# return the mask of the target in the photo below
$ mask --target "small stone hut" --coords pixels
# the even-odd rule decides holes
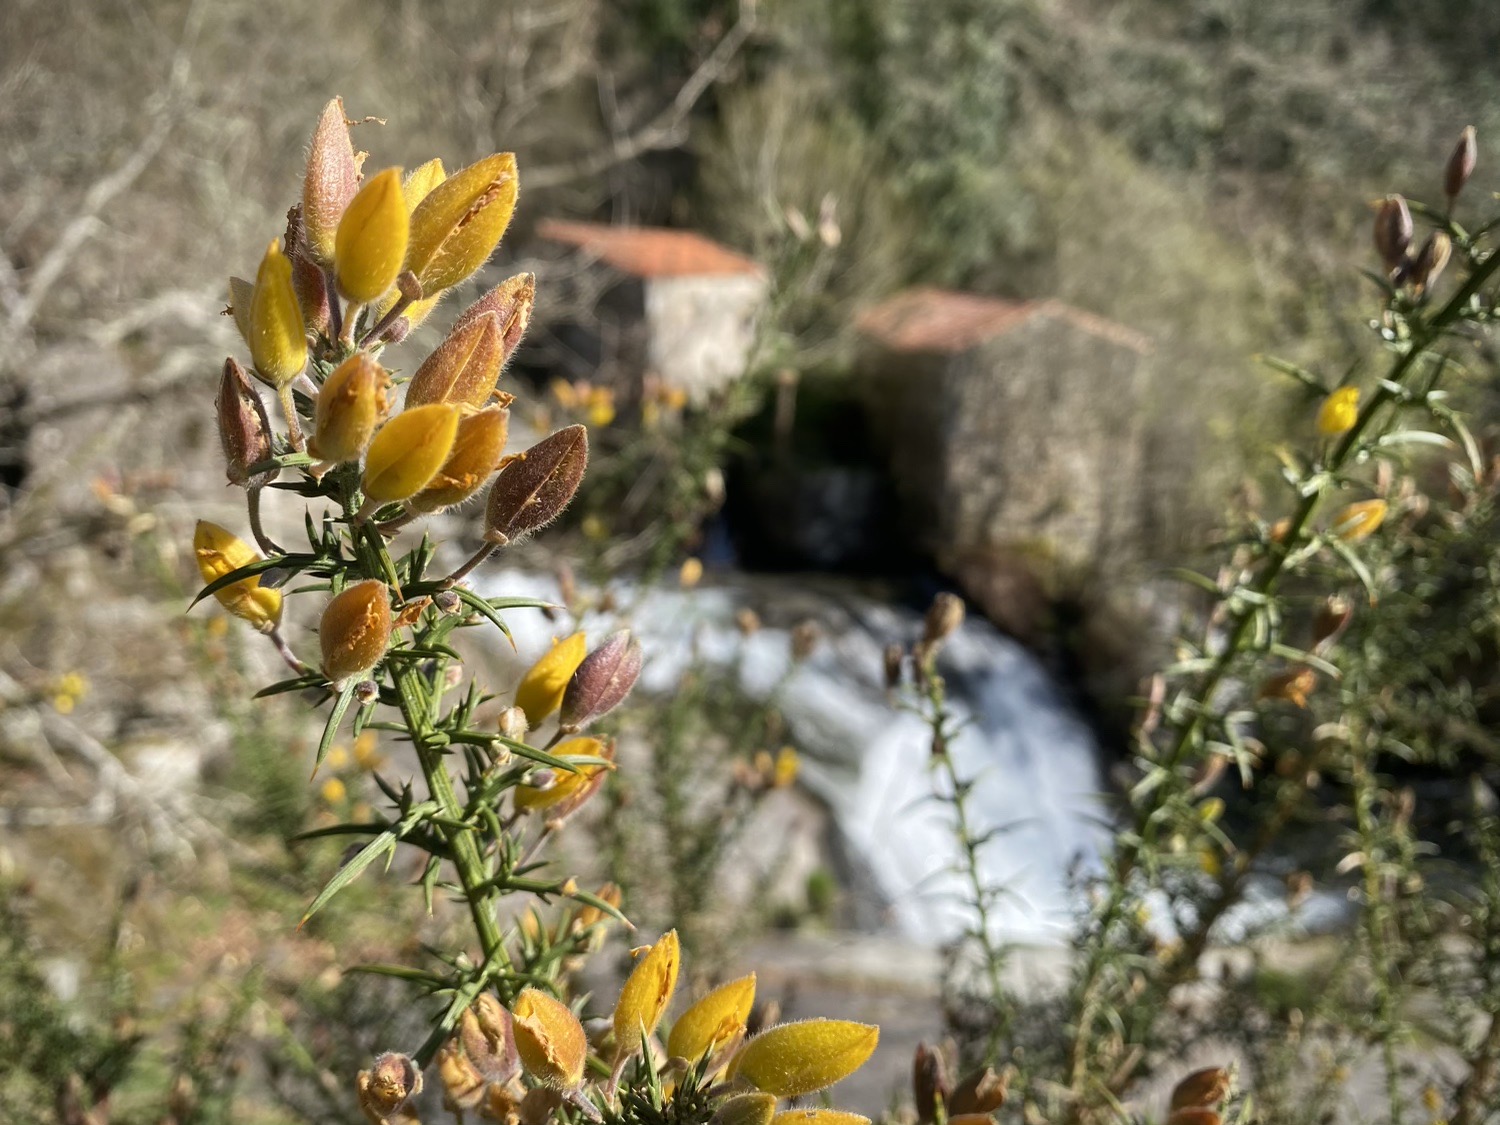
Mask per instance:
[[[860,389],[896,485],[905,527],[982,602],[988,601],[972,579],[976,559],[988,582],[1014,587],[993,600],[1010,601],[1043,591],[1051,577],[1127,549],[1138,533],[1144,435],[1143,412],[1149,344],[1138,332],[1054,300],[1016,301],[922,287],[906,291],[865,312],[858,322],[863,344]],[[999,619],[1014,614],[986,606]],[[1025,633],[1024,622],[1007,622]]]
[[[595,299],[589,302],[592,324],[574,324],[574,333],[594,333],[595,339],[579,351],[594,353],[606,376],[629,394],[645,375],[656,377],[665,388],[685,391],[691,403],[699,404],[745,372],[767,294],[768,276],[757,263],[697,233],[681,230],[552,220],[541,222],[537,234],[542,240],[576,249],[587,260]]]

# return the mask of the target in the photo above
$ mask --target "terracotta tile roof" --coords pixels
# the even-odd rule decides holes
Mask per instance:
[[[1054,300],[1018,301],[932,288],[919,288],[905,291],[864,312],[857,322],[862,332],[891,352],[960,354],[1039,317],[1065,320],[1088,334],[1098,336],[1145,355],[1150,349],[1149,341],[1144,335],[1117,323]]]
[[[545,219],[538,227],[538,235],[543,239],[576,247],[624,274],[643,278],[745,274],[761,275],[763,271],[756,262],[694,232],[661,228],[623,226]]]

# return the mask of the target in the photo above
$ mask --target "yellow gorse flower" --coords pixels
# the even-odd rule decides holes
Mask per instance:
[[[866,1062],[877,1046],[879,1030],[876,1026],[842,1020],[811,1019],[771,1027],[747,1042],[732,1063],[730,1073],[764,1091],[780,1097],[796,1097],[826,1088],[851,1074]]]
[[[249,321],[249,346],[255,372],[263,381],[279,390],[300,374],[306,365],[307,349],[304,324],[292,281],[292,265],[283,253],[279,240],[272,240],[259,267],[251,301]]]
[[[641,1050],[643,1036],[652,1035],[666,1010],[676,986],[680,964],[680,948],[676,930],[666,933],[639,959],[623,986],[613,1014],[613,1024],[617,1058]]]
[[[870,1118],[854,1113],[829,1109],[793,1109],[774,1114],[770,1125],[870,1125]]]
[[[439,471],[424,489],[411,498],[411,506],[419,512],[431,512],[464,503],[478,491],[499,466],[507,440],[509,411],[502,407],[494,407],[461,419],[450,454]]]
[[[518,185],[514,153],[493,154],[453,174],[432,189],[412,213],[406,267],[415,273],[426,297],[466,279],[491,255],[508,226],[516,205]]]
[[[1323,401],[1317,414],[1316,425],[1320,434],[1331,437],[1339,436],[1351,430],[1357,422],[1359,411],[1359,392],[1357,387],[1348,386],[1337,389]]]
[[[405,260],[410,220],[403,196],[399,168],[388,168],[369,179],[350,202],[338,224],[335,247],[335,273],[339,292],[351,301],[362,304],[374,302],[393,286]]]
[[[1339,539],[1345,542],[1355,542],[1365,539],[1381,526],[1388,510],[1387,502],[1378,498],[1349,504],[1336,513],[1331,524],[1331,531]]]
[[[558,815],[565,815],[588,798],[603,780],[602,774],[609,768],[601,765],[581,765],[574,771],[557,771],[548,785],[518,785],[512,793],[516,810],[525,812],[544,811]],[[573,738],[565,741],[553,749],[557,755],[610,758],[614,752],[599,740],[592,738]]]
[[[206,585],[262,558],[247,544],[222,527],[207,521],[198,521],[194,536],[194,551],[200,574]],[[250,576],[217,591],[214,596],[229,612],[245,620],[262,632],[268,632],[279,624],[282,608],[282,595],[279,590],[261,587],[259,576]]]
[[[692,1062],[732,1042],[744,1033],[754,1001],[757,977],[752,973],[715,988],[691,1006],[673,1023],[668,1039],[668,1054]]]
[[[425,488],[442,467],[452,449],[461,415],[456,407],[440,403],[408,409],[390,420],[376,433],[367,453],[362,487],[367,497],[378,504],[407,499]]]
[[[546,1085],[563,1089],[575,1089],[582,1080],[588,1050],[587,1039],[583,1028],[569,1008],[549,995],[534,988],[526,988],[517,997],[511,1009],[517,1051],[526,1070],[535,1078]]]
[[[524,711],[530,728],[534,729],[546,718],[560,707],[569,680],[587,655],[585,634],[579,632],[557,643],[528,670],[517,689],[514,702]]]

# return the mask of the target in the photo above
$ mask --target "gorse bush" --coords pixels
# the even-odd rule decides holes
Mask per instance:
[[[353,840],[341,866],[304,912],[304,923],[375,863],[403,849],[425,856],[418,883],[428,902],[449,893],[464,903],[474,932],[468,948],[432,951],[424,964],[365,967],[403,982],[431,1005],[426,1038],[382,1054],[349,1080],[349,1096],[373,1122],[416,1121],[427,1069],[434,1064],[446,1108],[502,1121],[588,1120],[768,1125],[783,1099],[821,1091],[862,1065],[877,1045],[876,1027],[825,1018],[774,1026],[749,1037],[754,976],[711,991],[674,1021],[664,1047],[654,1037],[672,1002],[681,963],[677,933],[669,930],[640,954],[602,1034],[587,1035],[570,979],[612,923],[627,924],[617,890],[587,891],[541,858],[546,845],[597,792],[614,766],[614,745],[587,732],[628,695],[642,667],[641,645],[622,631],[589,652],[580,633],[554,644],[505,699],[466,679],[453,634],[470,627],[506,630],[503,612],[545,606],[527,598],[483,598],[463,580],[495,552],[549,524],[578,491],[589,455],[586,429],[568,425],[519,454],[505,453],[512,396],[496,388],[502,369],[526,329],[536,288],[529,274],[505,280],[470,307],[404,384],[383,363],[384,353],[489,258],[510,222],[518,187],[514,156],[494,153],[449,176],[439,161],[364,175],[339,100],[326,108],[313,135],[301,200],[292,208],[284,238],[270,243],[252,281],[231,280],[231,310],[248,346],[251,367],[225,361],[217,414],[230,480],[247,491],[247,524],[263,555],[222,527],[200,522],[193,544],[208,596],[267,636],[294,673],[260,693],[316,692],[330,710],[313,766],[322,765],[342,727],[391,732],[411,744],[423,788],[375,774],[388,805],[372,818],[328,825],[306,835]],[[437,546],[424,531],[404,554],[394,555],[389,541],[427,515],[464,503],[487,487],[483,548],[449,574],[434,573]],[[284,550],[264,531],[259,505],[271,488],[306,500],[306,549]],[[310,595],[321,598],[317,664],[303,661],[282,633],[283,617]],[[274,391],[280,424],[274,426],[251,376]],[[561,902],[555,925],[524,906]]]
[[[1176,661],[1150,682],[1129,764],[1129,780],[1101,869],[1085,876],[1067,986],[1042,1002],[1011,994],[985,913],[996,891],[980,881],[964,781],[954,773],[946,748],[956,733],[932,657],[951,624],[940,602],[919,645],[889,653],[888,678],[931,723],[939,794],[950,803],[970,876],[981,965],[958,1004],[965,1054],[1013,1068],[1011,1089],[1024,1121],[1097,1122],[1138,1119],[1142,1086],[1172,1078],[1206,1052],[1243,1059],[1249,1096],[1232,1097],[1227,1072],[1212,1080],[1212,1100],[1171,1102],[1169,1122],[1214,1125],[1221,1119],[1315,1123],[1383,1109],[1383,1118],[1472,1124],[1500,1119],[1500,936],[1496,878],[1495,722],[1499,591],[1493,543],[1498,467],[1449,401],[1449,385],[1474,378],[1464,364],[1493,362],[1484,340],[1500,299],[1500,216],[1471,221],[1460,200],[1477,164],[1475,130],[1466,129],[1441,172],[1442,204],[1428,207],[1391,194],[1375,203],[1377,309],[1369,324],[1387,356],[1377,371],[1355,363],[1336,379],[1278,360],[1270,367],[1293,378],[1307,396],[1301,434],[1278,449],[1284,493],[1245,517],[1216,572],[1182,572],[1204,599],[1195,634],[1178,641]],[[1339,948],[1280,962],[1250,910],[1270,880],[1281,880],[1292,916],[1320,888],[1350,903]],[[1205,953],[1226,942],[1243,947],[1249,967],[1208,974]],[[1333,850],[1326,862],[1286,846],[1294,832]]]

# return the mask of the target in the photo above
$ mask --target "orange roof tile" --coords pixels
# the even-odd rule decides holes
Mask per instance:
[[[756,262],[694,232],[660,228],[638,227],[545,219],[538,227],[538,235],[543,239],[577,247],[623,273],[638,277],[661,277],[748,274],[760,275],[764,272]]]
[[[959,354],[1006,333],[1038,317],[1065,320],[1086,333],[1104,338],[1143,354],[1150,350],[1148,338],[1122,325],[1054,300],[1018,301],[932,288],[916,288],[899,294],[864,312],[858,319],[860,330],[890,351]]]

